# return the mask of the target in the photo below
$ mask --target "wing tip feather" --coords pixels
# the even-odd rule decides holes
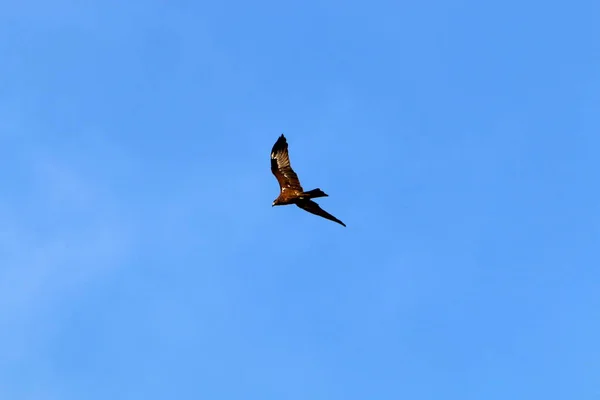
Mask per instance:
[[[287,142],[285,137],[283,133],[282,133],[277,140],[273,146],[271,153],[271,159],[275,159],[278,152],[282,151],[283,149],[284,151],[287,146]]]

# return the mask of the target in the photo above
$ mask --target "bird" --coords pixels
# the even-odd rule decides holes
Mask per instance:
[[[272,206],[280,206],[294,204],[305,211],[338,223],[346,227],[344,223],[332,215],[325,211],[315,202],[311,199],[329,196],[319,188],[313,189],[309,191],[304,191],[297,175],[291,166],[288,150],[288,144],[285,137],[282,133],[273,146],[271,152],[271,170],[279,183],[280,193],[278,197],[273,201]]]

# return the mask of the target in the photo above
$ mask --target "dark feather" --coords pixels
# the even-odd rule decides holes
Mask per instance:
[[[281,191],[286,191],[288,190],[304,192],[297,175],[292,168],[291,165],[288,152],[288,145],[283,133],[278,139],[274,145],[271,152],[271,170],[278,181]]]
[[[327,219],[338,223],[346,227],[344,223],[332,215],[325,211],[315,202],[311,200],[303,200],[296,202],[296,205],[304,210]]]

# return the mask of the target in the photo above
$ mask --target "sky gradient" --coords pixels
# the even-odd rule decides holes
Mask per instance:
[[[321,400],[474,399],[598,399],[600,395],[600,162],[600,3],[596,1],[408,2],[290,2],[94,1],[38,1],[0,2],[0,181],[0,398],[8,400],[201,399]],[[287,136],[292,164],[306,189],[320,188],[330,195],[318,204],[347,224],[347,228],[292,207],[270,207],[279,190],[270,170],[269,151],[281,132]]]

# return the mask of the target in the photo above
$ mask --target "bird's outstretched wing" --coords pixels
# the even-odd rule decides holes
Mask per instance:
[[[274,145],[271,152],[271,170],[278,182],[282,192],[286,190],[296,190],[300,192],[304,192],[297,175],[291,167],[288,151],[288,145],[283,133],[278,139]]]
[[[325,211],[315,202],[311,200],[305,200],[301,201],[297,201],[296,205],[306,211],[338,223],[346,227],[344,223]]]

